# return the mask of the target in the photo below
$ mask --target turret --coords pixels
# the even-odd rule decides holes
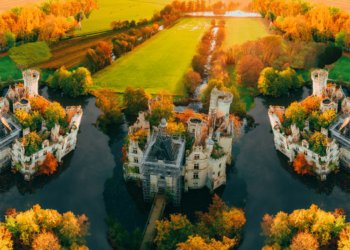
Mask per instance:
[[[312,72],[311,76],[313,83],[313,95],[316,96],[322,96],[322,89],[323,89],[327,86],[328,76],[328,71],[321,69],[319,69]]]
[[[167,123],[165,118],[162,118],[161,122],[159,126],[160,130],[163,135],[167,134]]]
[[[32,97],[38,94],[38,82],[40,77],[40,73],[36,70],[32,69],[28,69],[22,72],[23,75],[24,85],[29,91],[29,97]]]

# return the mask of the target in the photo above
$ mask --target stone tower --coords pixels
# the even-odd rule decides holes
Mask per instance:
[[[36,70],[32,69],[28,69],[22,72],[23,75],[24,85],[27,89],[28,87],[29,97],[34,97],[32,96],[38,95],[38,82],[40,77],[40,73]]]
[[[328,71],[321,69],[319,69],[312,72],[311,76],[313,83],[313,95],[316,96],[322,96],[322,89],[323,89],[327,86],[328,76]]]

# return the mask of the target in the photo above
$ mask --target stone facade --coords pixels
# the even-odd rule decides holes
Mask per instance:
[[[330,142],[327,144],[325,156],[322,156],[309,149],[309,143],[305,140],[300,139],[303,133],[310,133],[308,119],[305,123],[304,131],[299,131],[295,124],[292,124],[290,129],[291,134],[287,135],[282,129],[283,116],[285,112],[285,107],[270,106],[268,113],[274,136],[274,141],[276,149],[280,151],[287,156],[290,162],[294,161],[296,154],[303,153],[308,163],[313,166],[314,173],[319,176],[321,180],[326,180],[327,175],[333,170],[344,164],[340,164],[343,158],[348,161],[348,165],[350,170],[350,153],[349,149],[350,145],[350,135],[347,139],[340,132],[346,133],[340,127],[345,124],[346,118],[350,112],[350,100],[345,95],[341,86],[339,88],[334,84],[327,84],[328,78],[328,72],[324,70],[317,70],[312,72],[313,88],[313,97],[321,97],[320,112],[322,113],[330,109],[334,110],[336,112],[341,111],[336,120],[330,127],[329,132],[327,129],[321,128],[321,133],[327,137],[330,137]],[[342,105],[338,107],[340,103]]]
[[[191,117],[185,125],[188,133],[193,139],[194,142],[192,148],[186,151],[184,146],[185,142],[183,136],[169,135],[167,132],[167,125],[165,120],[151,132],[149,122],[145,120],[146,114],[153,111],[140,112],[137,122],[129,128],[129,135],[130,139],[126,154],[127,161],[124,164],[124,176],[126,180],[130,178],[142,181],[145,200],[145,189],[150,189],[150,193],[156,193],[163,189],[176,192],[180,177],[184,179],[184,190],[208,187],[211,192],[226,183],[226,164],[230,164],[232,159],[232,142],[234,135],[234,125],[233,121],[230,117],[229,108],[233,97],[231,93],[217,90],[215,87],[212,91],[208,116],[203,115],[204,118]],[[160,140],[166,141],[170,145],[178,145],[174,147],[177,155],[181,155],[182,159],[176,159],[180,163],[179,167],[170,157],[166,160],[157,158],[157,164],[152,164],[146,163],[151,149]],[[132,140],[132,134],[143,129],[147,135],[147,143],[142,149],[136,140]],[[150,169],[150,164],[155,171],[146,178],[144,174],[150,172],[144,168]],[[149,102],[149,109],[152,105],[152,102],[160,101],[156,99]],[[177,152],[176,150],[183,150],[183,152]],[[174,201],[174,204],[180,204]],[[163,136],[162,140],[159,136]],[[169,150],[169,155],[172,150]]]
[[[65,131],[60,131],[60,124],[55,124],[51,131],[47,131],[45,120],[42,120],[42,124],[40,133],[46,137],[41,146],[40,150],[29,156],[26,156],[25,148],[20,139],[30,133],[29,128],[23,130],[13,119],[11,115],[7,115],[6,121],[12,127],[11,137],[7,136],[1,139],[2,127],[6,127],[6,123],[1,117],[0,136],[0,172],[1,170],[1,163],[7,159],[11,164],[13,168],[17,168],[24,176],[25,180],[30,180],[32,176],[36,173],[39,167],[43,162],[48,153],[54,154],[57,161],[61,162],[63,157],[71,151],[75,149],[76,145],[78,132],[83,113],[81,106],[74,106],[70,107],[66,107],[67,121],[69,125]],[[13,111],[20,109],[30,112],[31,108],[29,98],[34,97],[38,95],[38,83],[40,75],[38,71],[29,69],[23,72],[24,84],[17,84],[13,87],[9,87],[6,97],[0,99],[0,108],[2,113],[9,113],[9,102],[12,101],[13,105]]]

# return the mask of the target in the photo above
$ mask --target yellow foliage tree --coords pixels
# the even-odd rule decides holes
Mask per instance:
[[[4,225],[3,227],[0,223],[0,249],[5,250],[13,250],[13,247],[12,234]]]
[[[40,233],[38,237],[35,238],[32,244],[32,246],[33,250],[60,250],[61,248],[59,241],[57,236],[50,232],[45,232],[45,231],[41,233]]]
[[[177,250],[227,250],[236,245],[236,240],[234,239],[230,239],[226,237],[224,237],[222,242],[220,241],[215,241],[217,240],[213,239],[212,238],[210,242],[206,242],[204,239],[199,236],[190,236],[187,241],[183,243],[179,243],[178,246]]]

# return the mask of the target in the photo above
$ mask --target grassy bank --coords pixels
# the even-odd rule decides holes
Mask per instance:
[[[186,93],[182,79],[184,74],[189,67],[197,46],[203,34],[209,27],[211,19],[191,18],[184,18],[172,27],[161,32],[132,51],[123,56],[108,67],[95,74],[93,77],[95,90],[106,89],[118,92],[123,92],[128,85],[134,86],[136,88],[143,87],[145,91],[154,94],[165,89],[168,93],[176,95],[185,95]]]
[[[7,81],[8,77],[12,75],[13,79],[21,79],[22,77],[22,75],[21,70],[18,69],[15,64],[8,55],[4,57],[0,57],[0,73],[1,81]]]

